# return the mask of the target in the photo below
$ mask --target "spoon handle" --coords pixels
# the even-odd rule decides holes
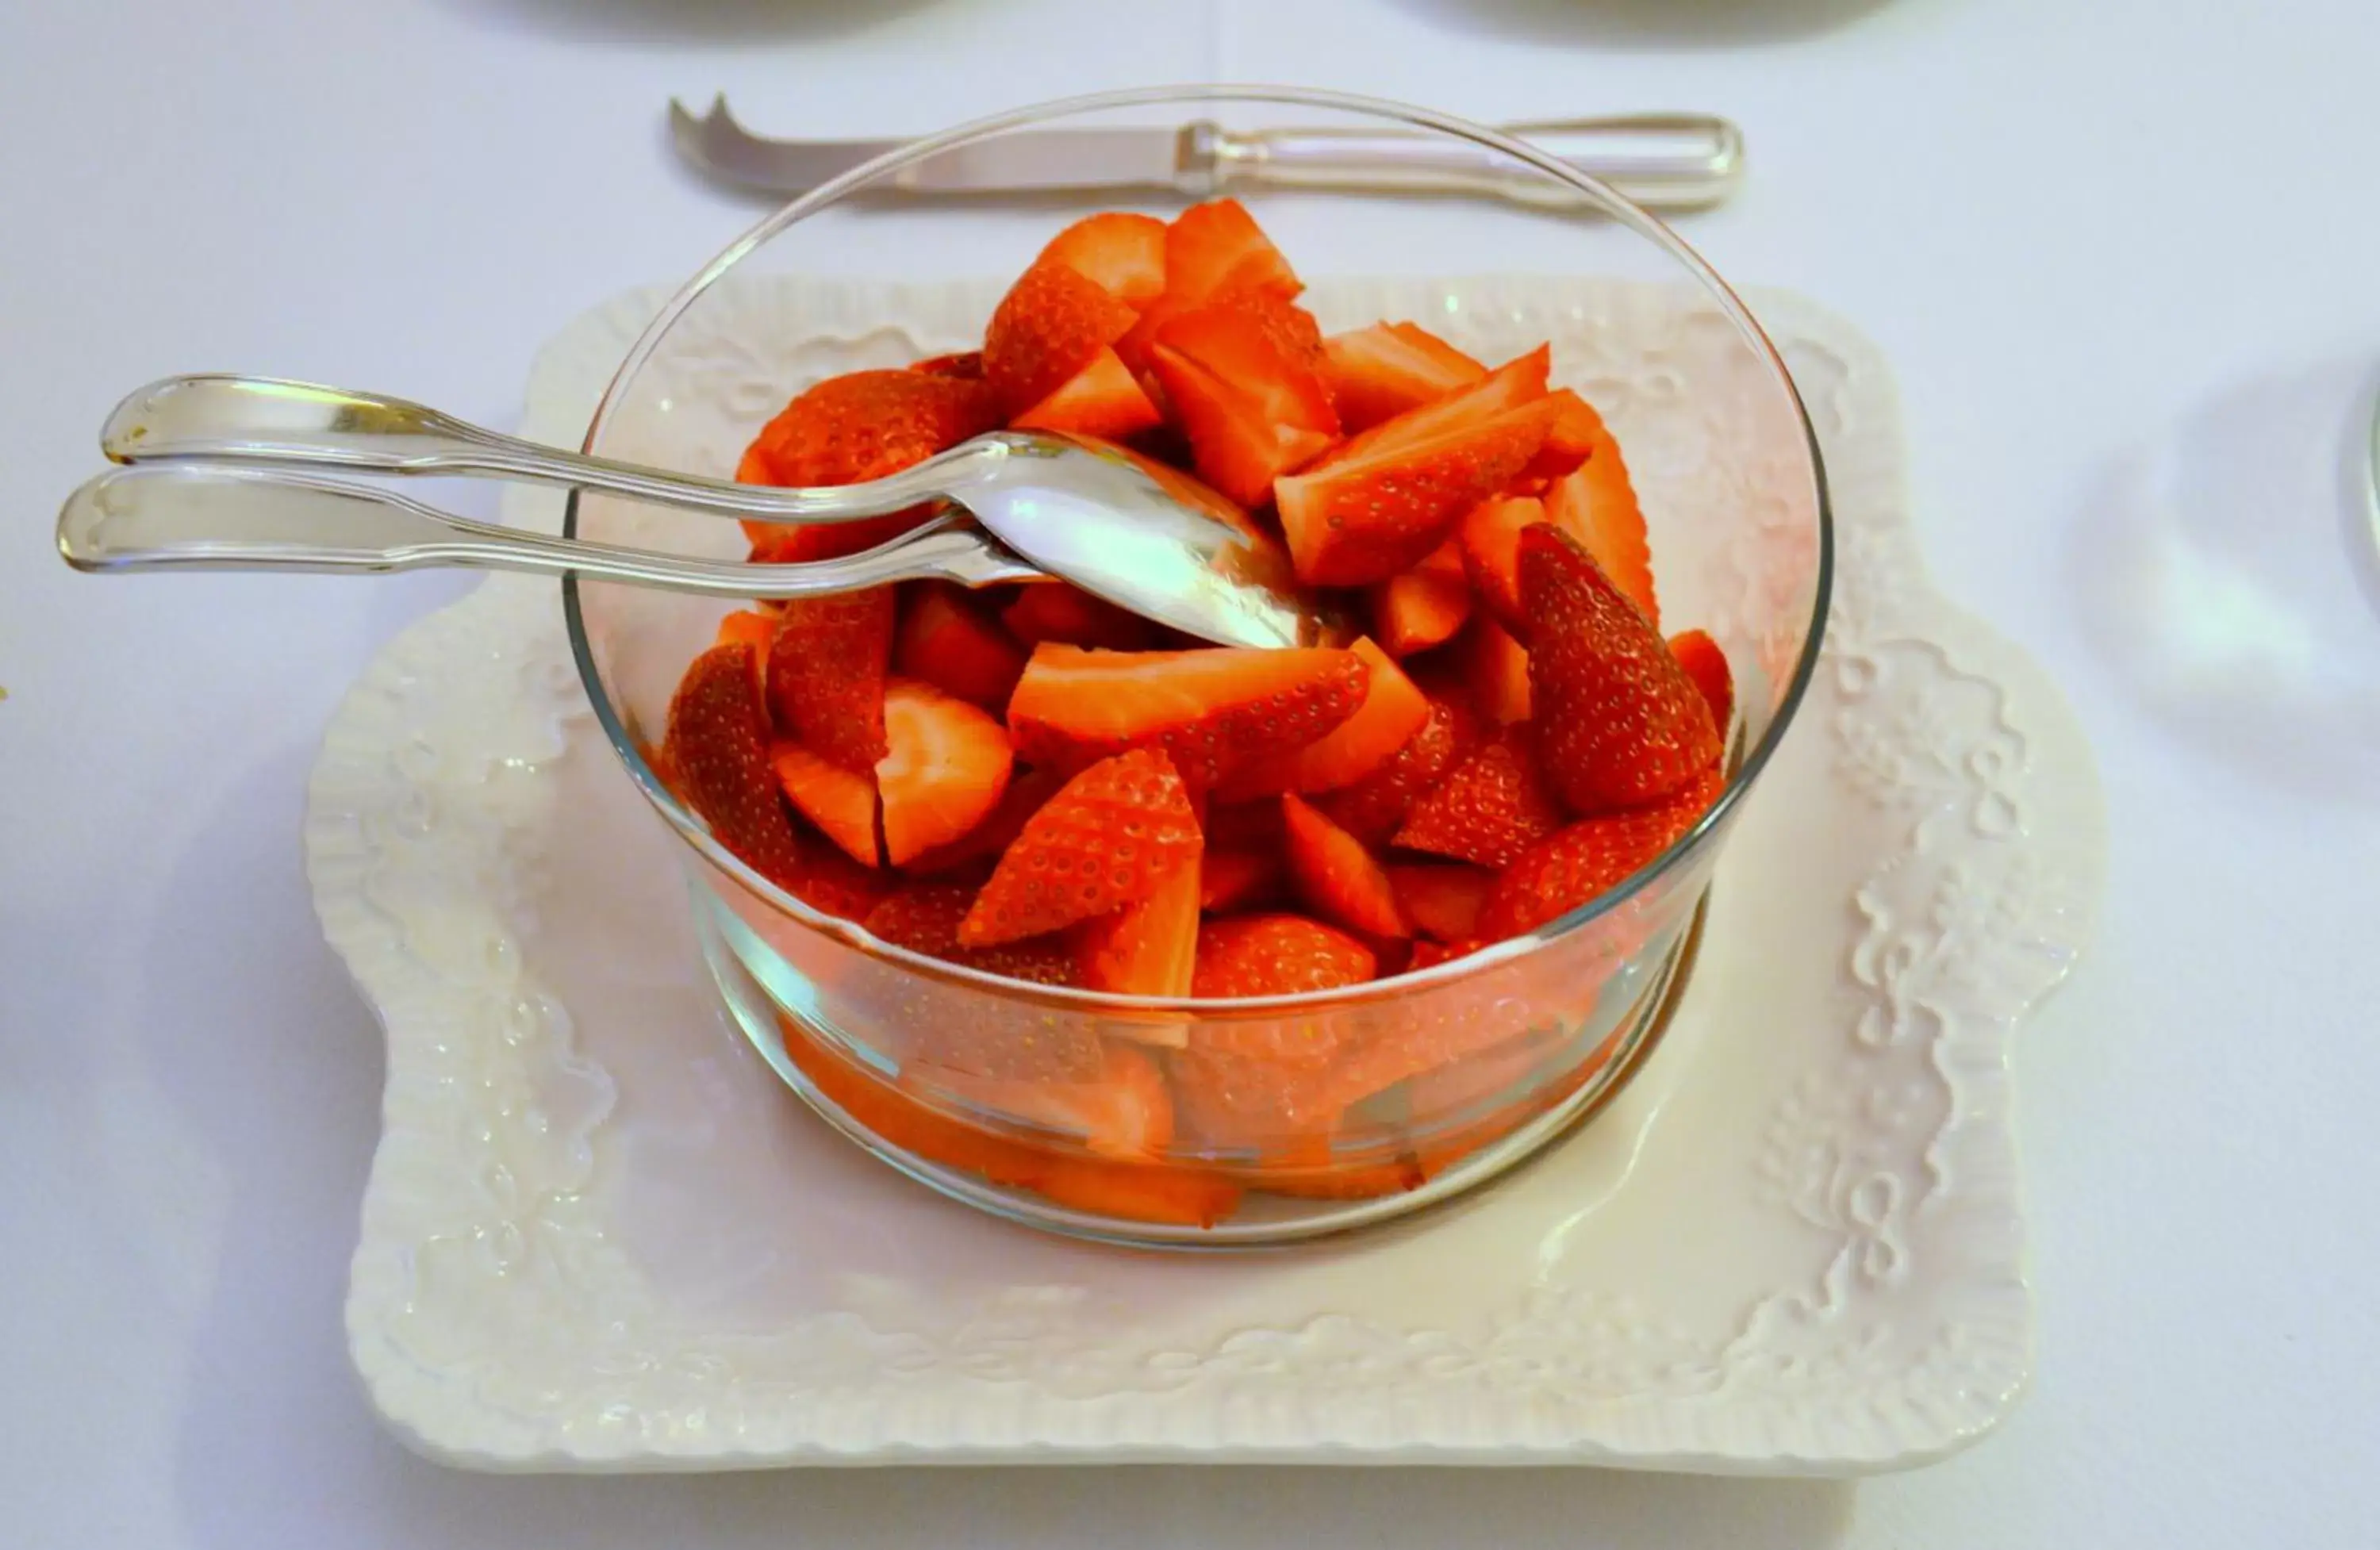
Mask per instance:
[[[490,430],[405,399],[273,379],[207,373],[164,379],[133,393],[115,407],[102,432],[102,449],[112,461],[129,464],[166,458],[326,468],[394,475],[474,475],[600,490],[633,500],[744,518],[795,524],[845,522],[897,511],[946,493],[953,459],[945,455],[883,479],[845,487],[782,489],[678,473],[565,451]]]
[[[1044,576],[978,530],[947,524],[846,559],[798,564],[759,564],[679,556],[547,536],[472,521],[373,487],[294,472],[174,463],[115,469],[88,481],[68,499],[58,518],[57,546],[69,565],[89,572],[239,570],[367,573],[440,567],[505,570],[583,577],[733,599],[786,599],[833,594],[901,580],[941,577],[971,587]]]

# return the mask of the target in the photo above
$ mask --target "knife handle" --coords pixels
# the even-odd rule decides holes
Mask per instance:
[[[1575,192],[1492,150],[1451,139],[1383,131],[1318,127],[1234,133],[1201,124],[1185,135],[1185,165],[1206,164],[1215,188],[1265,187],[1486,194],[1532,204],[1560,205],[1580,202]],[[1601,180],[1639,204],[1657,209],[1696,209],[1717,204],[1730,194],[1742,176],[1743,139],[1735,124],[1716,116],[1685,113],[1508,124],[1503,130]]]

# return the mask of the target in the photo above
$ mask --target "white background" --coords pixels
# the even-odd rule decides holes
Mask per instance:
[[[2353,0],[2176,5],[2167,0],[0,0],[0,1544],[45,1546],[911,1545],[2341,1545],[2379,1544],[2380,1211],[2380,624],[2354,463],[2380,357],[2380,11]],[[81,579],[47,551],[55,503],[96,465],[94,429],[123,391],[170,370],[242,369],[394,391],[504,424],[538,343],[618,289],[686,272],[757,213],[673,165],[660,132],[665,98],[722,89],[772,131],[898,133],[1078,90],[1197,79],[1287,79],[1401,96],[1487,119],[1693,105],[1734,115],[1753,139],[1753,182],[1737,203],[1684,227],[1726,274],[1811,292],[1880,339],[1902,373],[1922,532],[1949,589],[2050,664],[2096,741],[2110,798],[2113,879],[2095,954],[2022,1039],[2016,1064],[2043,1331],[2035,1391],[1999,1433],[1946,1466],[1854,1486],[1568,1473],[1038,1471],[590,1481],[467,1477],[417,1460],[378,1432],[347,1371],[338,1314],[381,1080],[374,1024],[318,936],[302,887],[297,829],[304,769],[331,706],[384,638],[456,588],[453,580]]]

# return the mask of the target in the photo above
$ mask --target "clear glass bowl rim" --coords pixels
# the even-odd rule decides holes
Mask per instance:
[[[1536,952],[1599,920],[1685,865],[1718,829],[1763,770],[1795,719],[1816,670],[1830,605],[1834,563],[1833,516],[1823,455],[1804,403],[1780,353],[1743,301],[1708,262],[1663,222],[1602,181],[1522,140],[1462,118],[1390,100],[1302,87],[1212,83],[1135,88],[1048,101],[975,119],[907,143],[791,200],[734,240],[669,298],[630,347],[597,405],[580,450],[593,455],[622,396],[681,316],[713,285],[786,228],[882,177],[946,150],[1051,120],[1135,106],[1229,102],[1290,105],[1370,115],[1451,136],[1501,153],[1576,191],[1599,211],[1653,243],[1701,283],[1769,372],[1792,410],[1810,459],[1818,543],[1812,612],[1784,692],[1768,724],[1702,818],[1651,863],[1595,900],[1529,932],[1465,957],[1339,989],[1233,999],[1139,997],[1038,986],[953,963],[880,941],[852,922],[815,910],[722,846],[652,769],[602,684],[587,630],[577,576],[560,583],[573,662],[605,735],[646,799],[701,857],[779,914],[867,954],[932,979],[1073,1013],[1119,1012],[1232,1017],[1307,1009],[1334,1011],[1436,987]],[[564,535],[577,537],[580,492],[574,488],[565,498]]]

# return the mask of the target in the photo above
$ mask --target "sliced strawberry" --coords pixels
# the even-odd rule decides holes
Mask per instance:
[[[1451,538],[1415,566],[1375,585],[1369,598],[1376,634],[1390,655],[1401,659],[1451,640],[1472,614],[1473,595],[1459,540]]]
[[[1128,1046],[1109,1043],[1099,1072],[1087,1081],[1061,1082],[978,1078],[935,1071],[925,1081],[990,1112],[1056,1132],[1099,1156],[1121,1161],[1155,1160],[1172,1144],[1173,1126],[1172,1104],[1163,1075],[1150,1055]]]
[[[917,853],[900,865],[914,877],[938,877],[979,870],[975,885],[988,879],[991,861],[1014,841],[1035,812],[1064,783],[1054,771],[1019,767],[1013,770],[1011,781],[996,805],[978,824],[953,840]]]
[[[1714,767],[1690,778],[1685,785],[1657,804],[1579,820],[1544,838],[1528,848],[1505,869],[1480,914],[1480,934],[1498,940],[1527,932],[1593,901],[1645,867],[1693,828],[1718,795],[1723,782]]]
[[[895,866],[912,862],[922,854],[966,836],[996,808],[1010,782],[1014,757],[1006,733],[1000,723],[978,707],[919,682],[894,679],[885,691],[884,712],[889,749],[873,771],[881,799],[883,835],[888,857]]]
[[[1074,927],[1084,984],[1089,988],[1122,995],[1179,998],[1190,994],[1202,899],[1202,866],[1195,858],[1144,899]]]
[[[983,377],[983,357],[979,349],[930,357],[913,363],[907,369],[926,375],[979,381]]]
[[[1384,868],[1363,844],[1293,793],[1283,798],[1287,864],[1293,888],[1303,903],[1327,921],[1374,938],[1402,938],[1413,934]]]
[[[1001,405],[986,384],[956,376],[885,369],[854,372],[826,380],[803,392],[760,431],[740,463],[736,477],[745,482],[785,486],[838,486],[871,480],[900,471],[1001,424]],[[797,563],[855,554],[903,535],[930,513],[923,506],[848,523],[793,525],[745,522],[755,560],[766,563]]]
[[[1730,669],[1723,650],[1707,633],[1694,629],[1672,637],[1668,643],[1671,654],[1695,685],[1711,712],[1713,724],[1723,743],[1732,720],[1733,690]]]
[[[1529,678],[1544,768],[1552,786],[1581,816],[1657,801],[1717,763],[1720,749],[1707,704],[1642,611],[1621,592],[1578,542],[1554,524],[1527,528],[1521,539],[1522,597],[1530,623]]]
[[[1229,297],[1183,311],[1167,321],[1155,337],[1157,352],[1171,351],[1198,366],[1235,392],[1245,406],[1267,423],[1337,436],[1341,423],[1324,378],[1321,339],[1311,315],[1289,301],[1259,291]]]
[[[859,774],[869,771],[887,751],[883,698],[890,663],[896,603],[895,590],[890,586],[785,602],[770,656],[768,676],[771,707],[781,727],[812,750]]]
[[[1300,915],[1276,914],[1208,921],[1200,931],[1193,995],[1204,1000],[1281,996],[1343,987],[1371,979],[1377,963],[1372,950],[1352,936]],[[1327,1025],[1264,1021],[1242,1024],[1220,1023],[1196,1030],[1192,1046],[1217,1052],[1293,1060],[1326,1060],[1336,1047]]]
[[[1014,429],[1067,433],[1121,441],[1160,425],[1165,418],[1112,347],[1103,347],[1077,372],[1042,400],[1011,420]]]
[[[1155,375],[1151,355],[1159,334],[1175,318],[1201,304],[1169,296],[1161,296],[1143,309],[1136,324],[1113,345],[1114,351],[1163,409],[1171,406]]]
[[[783,883],[796,873],[799,860],[795,836],[768,760],[769,726],[755,687],[753,648],[741,642],[714,646],[695,660],[677,684],[668,710],[665,754],[683,800],[707,821],[719,842],[763,876]]]
[[[1048,1198],[1087,1215],[1210,1229],[1232,1216],[1243,1198],[1243,1185],[1219,1171],[1174,1165],[1159,1166],[1057,1158],[1041,1169],[1031,1186]]]
[[[984,349],[986,381],[1008,414],[1021,413],[1042,401],[1091,362],[1101,348],[1111,345],[1134,326],[1138,314],[1096,282],[1065,264],[1044,261],[1031,266],[998,305],[987,328]]]
[[[1566,815],[1538,768],[1524,731],[1512,731],[1479,748],[1455,766],[1442,782],[1416,804],[1394,838],[1394,844],[1498,869],[1509,864],[1532,842],[1560,827]]]
[[[1364,660],[1353,652],[1324,648],[1280,649],[1211,648],[1168,652],[1105,652],[1050,643],[1036,648],[1009,704],[1009,723],[1021,755],[1033,764],[1075,769],[1131,747],[1163,747],[1193,788],[1203,791],[1251,763],[1309,745],[1342,723],[1357,710],[1370,678]]]
[[[1266,760],[1227,781],[1217,793],[1219,799],[1234,801],[1257,795],[1293,791],[1309,794],[1341,789],[1370,775],[1415,736],[1429,719],[1429,702],[1392,660],[1368,638],[1358,638],[1350,648],[1365,661],[1370,675],[1366,697],[1354,715],[1305,749]]]
[[[1060,263],[1086,276],[1123,302],[1138,309],[1155,299],[1166,287],[1167,224],[1156,216],[1125,212],[1104,212],[1083,218],[1064,229],[1044,248],[1037,261]]]
[[[1659,618],[1645,521],[1617,443],[1597,420],[1590,455],[1574,471],[1550,484],[1545,498],[1548,519],[1578,539],[1622,593],[1637,604],[1657,629]]]
[[[720,620],[713,644],[741,643],[752,647],[763,661],[776,633],[778,619],[776,612],[758,610],[730,612]]]
[[[1532,497],[1505,497],[1484,501],[1464,516],[1456,535],[1467,577],[1478,596],[1509,631],[1523,627],[1518,579],[1518,548],[1521,532],[1526,527],[1548,520],[1543,503]]]
[[[1253,508],[1267,500],[1276,478],[1307,464],[1330,447],[1330,434],[1268,419],[1249,394],[1179,352],[1160,344],[1150,352],[1151,367],[1192,446],[1197,476],[1236,503]]]
[[[1204,910],[1223,914],[1273,900],[1286,878],[1278,849],[1208,849],[1202,860],[1200,904]]]
[[[958,933],[974,899],[975,890],[950,884],[918,884],[899,888],[887,894],[866,915],[862,924],[871,934],[895,946],[985,972],[1049,987],[1079,987],[1083,983],[1076,956],[1069,944],[1056,937],[1039,937],[980,948],[962,946]],[[1002,1062],[979,1060],[957,1060],[946,1042],[938,1062],[963,1070],[991,1071]],[[936,1039],[946,1039],[951,1030],[937,1029]]]
[[[771,763],[782,790],[794,806],[844,852],[867,866],[881,864],[878,834],[878,799],[874,782],[868,776],[856,774],[789,739],[779,739],[771,749]]]
[[[946,583],[917,583],[906,588],[892,656],[892,670],[900,675],[922,682],[1000,715],[1024,668],[1026,652],[1006,630],[988,617],[965,590]]]
[[[1057,930],[1148,898],[1184,867],[1195,869],[1202,839],[1185,786],[1170,758],[1156,749],[1135,749],[1099,762],[1075,777],[1035,814],[1003,854],[960,928],[960,940],[970,947],[983,947]]]
[[[1523,406],[1546,398],[1550,369],[1550,347],[1542,345],[1504,364],[1467,387],[1378,423],[1342,443],[1317,466],[1317,473],[1347,463],[1363,461],[1478,427]]]
[[[1165,246],[1167,296],[1193,304],[1227,290],[1255,289],[1292,298],[1305,287],[1288,263],[1237,200],[1220,199],[1191,207],[1176,216],[1168,228]]]
[[[1245,803],[1209,802],[1201,820],[1210,850],[1217,847],[1278,851],[1281,834],[1281,810],[1276,794]]]
[[[1066,583],[1054,581],[1026,584],[1002,613],[1002,622],[1011,635],[1030,648],[1048,642],[1126,651],[1141,650],[1154,644],[1158,634],[1150,622]]]
[[[1379,323],[1325,341],[1329,382],[1344,428],[1353,433],[1446,396],[1485,378],[1485,366],[1409,324]],[[1428,343],[1424,345],[1402,330],[1408,330]]]
[[[1475,936],[1480,913],[1496,880],[1496,874],[1483,868],[1457,865],[1409,864],[1388,866],[1387,875],[1402,912],[1422,932],[1447,943]]]
[[[1547,439],[1521,478],[1525,480],[1554,480],[1569,475],[1589,458],[1599,442],[1609,436],[1598,414],[1575,390],[1560,389],[1548,394],[1557,407]]]
[[[792,895],[822,913],[855,922],[862,922],[894,886],[888,875],[852,858],[836,846],[810,844],[803,846],[799,863],[790,877],[779,880]]]
[[[1188,1047],[1171,1057],[1177,1115],[1184,1130],[1208,1146],[1320,1161],[1344,1107],[1330,1087],[1330,1063],[1339,1047],[1338,1024],[1326,1020],[1261,1017],[1245,1022],[1210,1017],[1192,1026]],[[1298,915],[1265,914],[1210,921],[1200,931],[1193,994],[1202,999],[1280,996],[1344,987],[1371,978],[1377,967],[1373,951],[1353,937]]]
[[[1358,783],[1321,797],[1316,805],[1330,819],[1367,845],[1385,844],[1398,829],[1415,803],[1439,783],[1452,768],[1475,746],[1481,734],[1477,715],[1460,697],[1435,697],[1429,701],[1429,716],[1419,733],[1383,765]]]
[[[1531,720],[1533,705],[1528,651],[1492,617],[1475,617],[1458,645],[1464,681],[1474,704],[1490,720],[1502,724],[1514,724]]]
[[[1407,972],[1415,972],[1469,955],[1488,944],[1482,938],[1462,938],[1444,942],[1425,939],[1415,941]]]
[[[1551,417],[1540,404],[1527,404],[1472,427],[1423,440],[1399,442],[1370,456],[1335,460],[1320,470],[1277,479],[1273,492],[1299,579],[1312,586],[1359,586],[1379,581],[1416,564],[1441,543],[1468,511],[1497,491],[1536,454]],[[1367,434],[1374,435],[1397,424],[1393,420]]]

